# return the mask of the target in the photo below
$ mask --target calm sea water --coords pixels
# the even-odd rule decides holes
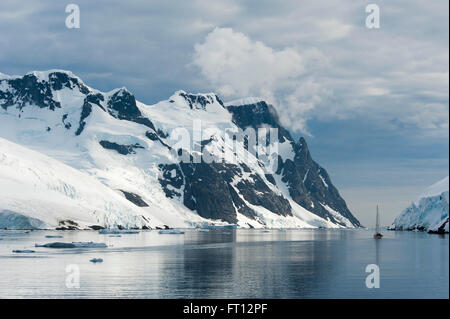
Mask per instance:
[[[125,234],[118,238],[99,234],[93,231],[34,231],[29,233],[8,231],[0,231],[0,298],[217,298],[449,298],[449,235],[442,236],[423,233],[386,231],[383,240],[374,240],[369,230],[294,230],[262,232],[258,230],[213,230],[209,232],[187,231],[181,235],[160,234],[156,231],[145,231],[138,234]],[[101,249],[64,249],[34,248],[35,243],[45,243],[54,241],[90,241],[106,243],[109,247]],[[368,264],[378,264],[380,271],[380,288],[367,289],[365,282],[367,274],[365,270]],[[77,271],[69,264],[79,269],[79,288],[68,288],[65,281]],[[12,253],[12,249],[34,249],[36,253],[24,254]],[[90,262],[90,258],[102,258],[105,262],[95,264]],[[58,239],[48,239],[45,235],[63,235]]]

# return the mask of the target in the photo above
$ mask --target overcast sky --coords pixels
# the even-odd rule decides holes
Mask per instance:
[[[105,91],[124,86],[134,93],[137,99],[148,105],[167,98],[179,89],[194,92],[218,92],[224,101],[247,96],[261,96],[275,105],[283,122],[297,137],[305,136],[315,159],[326,168],[354,214],[367,226],[373,224],[375,205],[380,204],[383,224],[387,224],[427,186],[448,175],[449,73],[449,21],[447,0],[344,1],[340,0],[301,1],[265,0],[241,1],[210,0],[176,1],[73,1],[81,10],[80,29],[69,29],[65,27],[67,1],[34,1],[0,0],[0,73],[23,75],[31,70],[68,69],[81,77],[89,86]],[[365,24],[367,14],[364,9],[371,2],[380,6],[380,29],[368,29]]]

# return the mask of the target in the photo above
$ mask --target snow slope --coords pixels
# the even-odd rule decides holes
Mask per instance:
[[[157,213],[150,207],[138,207],[125,199],[121,192],[112,190],[104,185],[95,178],[47,156],[0,138],[0,228],[51,228],[63,225],[66,220],[75,221],[82,229],[92,225],[99,225],[114,228],[120,225],[126,228],[163,226],[164,222],[156,218]]]
[[[449,232],[449,177],[447,177],[427,188],[417,199],[417,200],[404,210],[394,221],[394,222],[390,228],[398,230],[424,230],[434,232]]]

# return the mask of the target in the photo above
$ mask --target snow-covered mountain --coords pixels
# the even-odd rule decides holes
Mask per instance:
[[[449,232],[449,177],[447,177],[429,187],[419,196],[417,200],[404,210],[394,221],[390,228],[397,230],[419,230],[440,233]]]
[[[8,76],[0,73],[0,197],[0,228],[22,225],[37,227],[85,227],[94,226],[134,228],[150,227],[193,227],[209,224],[236,224],[241,227],[359,227],[359,222],[351,213],[325,170],[312,159],[304,138],[296,141],[280,123],[274,107],[257,98],[245,99],[224,104],[216,94],[195,94],[179,91],[167,100],[151,105],[141,103],[125,88],[102,92],[89,87],[79,78],[69,71],[52,70],[43,72],[32,72],[22,76]],[[278,149],[276,170],[271,170],[261,156],[253,153],[249,135],[241,140],[229,135],[234,131],[261,128],[277,128]],[[199,153],[212,155],[226,154],[224,160],[211,162],[199,157]],[[187,144],[179,143],[182,132],[188,132],[193,141]]]

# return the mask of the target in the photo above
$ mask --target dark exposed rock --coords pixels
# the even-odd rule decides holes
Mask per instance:
[[[248,105],[232,106],[228,106],[227,109],[231,112],[233,121],[236,125],[244,130],[248,127],[250,127],[256,130],[262,126],[265,125],[278,129],[278,136],[280,141],[285,141],[281,138],[284,138],[290,141],[293,141],[293,139],[288,131],[281,125],[276,111],[274,107],[270,105],[263,101],[257,103]]]
[[[205,110],[207,105],[215,102],[215,99],[223,106],[222,100],[221,102],[215,94],[214,97],[210,95],[203,95],[186,93],[183,92],[178,94],[185,99],[191,109],[201,109]]]
[[[85,101],[83,105],[80,119],[79,126],[76,132],[75,133],[77,136],[81,134],[85,127],[86,123],[85,119],[91,114],[92,110],[92,106],[89,102]]]
[[[105,229],[105,227],[98,225],[90,225],[92,226],[87,226],[90,228],[94,230],[98,230]]]
[[[153,141],[159,141],[161,144],[169,149],[173,149],[161,139],[159,134],[158,134],[153,131],[147,131],[146,133],[146,137]]]
[[[229,186],[223,176],[219,172],[222,166],[216,163],[211,164],[201,163],[180,163],[185,178],[184,199],[184,205],[192,210],[196,210],[199,215],[206,218],[222,220],[231,223],[237,222],[235,209],[233,205],[233,198],[229,190]]]
[[[230,193],[234,206],[239,213],[249,218],[254,218],[256,214],[253,209],[252,209],[246,205],[244,201],[240,198],[235,189],[230,185],[228,185],[228,190]]]
[[[160,136],[162,138],[166,138],[170,135],[166,133],[162,130],[158,128],[156,132],[157,132],[158,136]]]
[[[101,102],[104,101],[104,96],[100,93],[89,93],[84,100],[82,108],[82,110],[79,122],[79,126],[76,132],[75,133],[77,136],[81,134],[86,124],[86,118],[92,113],[93,105],[97,106],[104,111],[105,111],[104,107],[102,106]]]
[[[75,77],[72,77],[68,74],[64,72],[54,72],[49,74],[49,83],[51,86],[53,90],[61,90],[64,88],[74,89],[76,86],[80,91],[80,92],[84,94],[88,94],[89,93],[89,89]]]
[[[449,223],[449,217],[447,217],[436,230],[429,230],[428,233],[435,234],[444,234],[449,232],[445,230],[446,225]]]
[[[75,222],[71,220],[60,220],[58,224],[62,226],[65,226],[63,225],[68,226],[66,225],[73,226],[79,226],[78,223]]]
[[[132,121],[146,126],[150,128],[155,131],[155,128],[152,122],[147,118],[143,116],[136,104],[135,97],[127,90],[123,88],[114,93],[109,99],[108,104],[107,102],[109,114],[119,119],[124,120]]]
[[[282,174],[282,181],[287,183],[291,197],[298,203],[307,208],[314,213],[322,217],[327,218],[336,223],[343,225],[343,223],[335,218],[323,205],[326,205],[338,212],[344,217],[348,219],[354,226],[361,226],[358,220],[352,215],[344,201],[337,190],[332,183],[326,170],[314,161],[311,157],[308,147],[304,138],[300,138],[298,143],[294,145],[295,156],[294,161],[286,160]],[[310,206],[312,201],[314,207]]]
[[[160,183],[167,197],[172,198],[177,197],[181,197],[182,194],[181,189],[184,183],[184,178],[179,165],[175,164],[160,164],[159,167],[162,174],[159,179],[159,183]]]
[[[79,228],[75,226],[58,226],[60,227],[56,227],[55,230],[79,230]]]
[[[117,151],[120,154],[125,155],[132,154],[136,154],[135,149],[143,149],[144,147],[137,143],[132,145],[124,145],[118,144],[114,142],[110,142],[105,140],[103,140],[98,143],[103,147],[103,148]]]
[[[2,101],[1,107],[6,110],[9,106],[16,105],[20,110],[27,105],[35,105],[41,108],[47,108],[51,110],[54,110],[61,107],[60,103],[54,100],[52,91],[49,82],[41,81],[33,74],[28,74],[20,78],[0,80],[0,83],[5,82],[14,90],[14,92],[8,91],[0,91],[0,101]]]
[[[105,111],[105,110],[101,104],[104,100],[104,96],[100,93],[95,93],[97,94],[91,93],[87,95],[85,99],[85,102],[87,102],[98,105],[101,109]]]
[[[125,198],[139,207],[148,207],[149,205],[138,195],[134,193],[125,191],[124,190],[120,190],[125,196]]]
[[[41,80],[36,75],[31,73],[19,78],[7,79],[0,80],[0,83],[4,82],[11,87],[12,91],[8,90],[4,91],[0,91],[0,95],[1,107],[5,109],[15,104],[20,110],[27,105],[35,105],[41,108],[47,108],[51,110],[54,110],[61,107],[60,103],[54,100],[52,91],[58,91],[67,88],[71,89],[78,88],[81,93],[88,94],[89,90],[84,84],[75,77],[73,77],[64,72],[56,71],[49,74],[48,80]]]
[[[147,136],[150,140],[154,141],[158,141],[159,139],[158,133],[157,135],[155,132],[147,131],[146,134],[146,138]]]
[[[68,114],[64,114],[62,118],[62,120],[63,124],[66,129],[70,129],[71,128],[71,124],[72,123],[68,122],[67,121]]]
[[[324,218],[339,224],[343,225],[344,223],[331,214],[323,205],[326,205],[339,213],[348,219],[355,226],[360,226],[359,221],[352,215],[344,201],[337,190],[332,183],[325,169],[318,165],[311,157],[306,141],[302,137],[296,144],[289,132],[281,125],[275,109],[270,105],[262,101],[251,105],[229,106],[227,108],[232,114],[234,123],[244,130],[249,127],[256,129],[266,125],[278,129],[278,138],[279,142],[289,141],[293,147],[295,154],[294,160],[288,159],[283,160],[279,155],[276,174],[281,175],[282,181],[287,184],[290,195],[295,202],[312,212]],[[275,182],[274,178],[267,177],[271,184]]]
[[[266,179],[271,183],[271,184],[276,185],[276,182],[272,174],[265,174]]]
[[[218,163],[184,163],[159,166],[164,176],[159,180],[168,197],[181,196],[181,188],[184,184],[184,205],[190,209],[196,211],[202,217],[213,219],[219,219],[231,223],[236,223],[237,219],[236,210],[240,213],[250,218],[255,218],[256,214],[244,201],[241,196],[247,201],[252,204],[262,206],[276,213],[284,216],[291,215],[291,208],[289,202],[283,197],[274,193],[263,181],[258,175],[251,175],[251,181],[243,179],[233,186],[233,179],[237,176],[242,177],[242,171],[249,169],[244,165],[240,166],[232,164]],[[180,166],[182,171],[178,171]]]
[[[244,179],[238,182],[236,186],[239,190],[240,194],[243,195],[246,201],[253,205],[261,206],[271,211],[276,214],[284,216],[292,215],[291,207],[287,199],[280,195],[275,194],[264,182],[259,175],[253,174],[249,177],[253,180]]]

